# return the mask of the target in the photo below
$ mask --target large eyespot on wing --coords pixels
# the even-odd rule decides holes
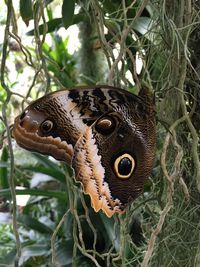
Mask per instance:
[[[120,209],[124,210],[127,205],[138,197],[143,191],[144,184],[150,173],[153,163],[155,143],[154,142],[154,124],[153,124],[144,118],[134,113],[130,113],[127,106],[118,111],[121,113],[115,112],[108,114],[117,121],[113,131],[106,135],[104,131],[98,129],[96,126],[97,122],[103,120],[104,116],[100,117],[93,126],[93,134],[95,137],[96,144],[98,145],[98,151],[101,156],[101,164],[105,169],[104,180],[108,185],[110,194],[113,200],[120,200]],[[110,125],[112,123],[106,123],[106,125]]]
[[[110,217],[117,212],[122,214],[123,210],[122,204],[118,198],[114,199],[111,194],[108,183],[105,180],[105,169],[102,164],[101,155],[99,155],[98,146],[97,147],[95,136],[92,127],[88,127],[81,137],[79,139],[76,144],[74,148],[74,154],[72,160],[72,167],[74,168],[76,180],[81,182],[85,193],[90,195],[91,201],[92,206],[96,212],[103,210],[108,217]]]
[[[129,179],[132,174],[135,168],[136,164],[135,159],[128,153],[123,153],[123,154],[117,157],[114,161],[113,168],[117,178],[122,179]]]

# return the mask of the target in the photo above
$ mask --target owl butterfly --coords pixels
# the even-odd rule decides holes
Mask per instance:
[[[124,90],[107,86],[95,86],[93,87],[84,87],[58,91],[46,95],[29,105],[20,116],[15,119],[13,131],[13,135],[19,145],[25,149],[53,156],[55,159],[63,161],[71,165],[75,172],[75,176],[76,180],[81,182],[85,193],[90,195],[92,205],[95,211],[103,210],[108,217],[111,217],[115,212],[122,213],[129,202],[135,199],[142,193],[145,180],[147,179],[150,174],[153,164],[155,148],[155,128],[154,105],[150,94],[146,88],[142,89],[138,96],[132,94]]]

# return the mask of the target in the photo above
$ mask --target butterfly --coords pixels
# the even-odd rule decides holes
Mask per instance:
[[[13,135],[19,145],[28,150],[53,156],[56,159],[65,162],[73,167],[76,181],[81,182],[84,192],[90,196],[92,206],[96,212],[101,210],[109,217],[116,213],[123,213],[129,203],[135,199],[143,192],[144,184],[151,172],[155,156],[156,137],[155,114],[154,102],[150,93],[146,87],[142,88],[139,94],[135,95],[127,91],[118,88],[107,86],[88,86],[86,87],[79,87],[57,91],[44,96],[30,104],[15,120],[13,131]]]

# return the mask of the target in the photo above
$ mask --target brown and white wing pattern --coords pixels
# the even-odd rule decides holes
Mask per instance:
[[[149,176],[153,166],[155,150],[155,125],[154,106],[148,90],[143,89],[138,96],[117,88],[105,86],[97,86],[93,87],[84,87],[58,91],[47,95],[37,100],[28,106],[22,114],[16,118],[13,130],[13,135],[19,145],[26,149],[40,153],[50,155],[57,159],[72,165],[75,171],[75,177],[77,181],[81,182],[85,193],[90,195],[92,207],[96,211],[103,210],[108,217],[110,217],[117,212],[119,213],[123,212],[128,203],[132,201],[142,193],[145,181]]]

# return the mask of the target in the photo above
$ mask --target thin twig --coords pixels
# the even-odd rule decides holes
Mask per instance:
[[[13,0],[8,0],[7,3],[7,17],[5,30],[4,35],[3,47],[2,54],[1,66],[0,75],[2,89],[3,87],[6,92],[7,96],[5,102],[3,103],[2,110],[2,115],[4,123],[6,127],[7,137],[9,150],[10,158],[10,175],[9,180],[13,205],[13,231],[15,236],[16,242],[16,247],[17,253],[15,259],[15,267],[19,267],[19,261],[21,254],[21,246],[17,223],[17,209],[16,194],[15,190],[14,171],[14,158],[12,145],[11,136],[9,125],[7,119],[7,107],[11,97],[12,93],[9,89],[5,82],[5,77],[4,79],[6,65],[7,53],[8,44],[9,36],[9,31],[11,23],[12,13],[13,8],[12,1]]]
[[[115,70],[116,70],[118,64],[121,60],[125,51],[125,44],[128,34],[131,32],[133,25],[138,17],[142,14],[142,12],[146,6],[149,0],[144,0],[140,6],[140,7],[135,16],[132,20],[130,24],[126,27],[124,23],[124,28],[122,32],[120,44],[120,49],[119,54],[113,63],[110,70],[109,77],[108,82],[109,80],[109,84],[113,84]]]
[[[144,257],[141,267],[147,267],[153,252],[155,246],[156,240],[158,236],[161,231],[167,215],[171,209],[173,205],[174,183],[176,177],[179,177],[181,161],[182,161],[183,153],[182,147],[179,145],[176,139],[176,135],[174,130],[177,125],[177,121],[170,127],[170,131],[167,135],[163,146],[163,150],[161,156],[161,166],[168,183],[167,198],[167,202],[165,206],[160,215],[160,217],[157,225],[155,229],[152,233],[149,241],[148,244],[147,250]],[[170,139],[172,140],[173,144],[177,149],[177,154],[175,159],[174,170],[171,176],[168,172],[166,165],[166,161],[167,149],[169,145],[170,141]],[[173,134],[173,138],[172,139],[171,133]]]
[[[47,26],[45,19],[44,12],[44,4],[41,0],[36,3],[35,13],[34,11],[34,28],[36,44],[36,54],[38,57],[39,64],[41,60],[41,65],[39,68],[40,70],[40,68],[44,71],[46,86],[46,92],[48,92],[50,85],[50,78],[47,67],[44,55],[43,54],[42,47],[45,41],[46,34],[48,29]],[[40,17],[42,17],[43,23],[43,30],[42,41],[40,38],[39,25]]]
[[[66,218],[70,210],[68,209],[63,216],[56,227],[51,237],[51,244],[52,260],[52,264],[54,264],[54,266],[59,267],[60,267],[60,265],[58,261],[56,259],[56,248],[55,246],[56,242],[56,238],[59,231],[62,225],[63,225]]]

